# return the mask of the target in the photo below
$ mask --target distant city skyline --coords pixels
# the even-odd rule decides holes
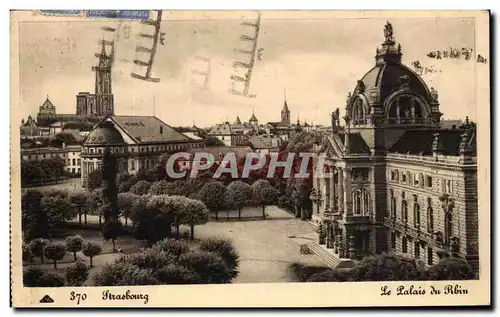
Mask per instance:
[[[199,13],[203,21],[182,21],[182,13],[168,12],[162,23],[162,31],[167,33],[165,46],[159,46],[153,69],[154,76],[162,79],[159,83],[146,83],[130,77],[131,61],[136,56],[130,43],[120,43],[117,48],[117,60],[112,76],[115,99],[115,114],[120,115],[155,115],[172,126],[188,126],[194,124],[203,127],[226,121],[233,122],[238,114],[242,121],[248,121],[253,111],[261,123],[280,120],[285,88],[292,123],[299,117],[301,122],[329,125],[331,112],[337,108],[344,112],[346,95],[354,89],[356,81],[375,65],[375,49],[383,42],[383,27],[387,19],[356,19],[328,18],[313,20],[276,20],[270,11],[262,13],[261,30],[258,47],[263,49],[262,61],[256,61],[250,91],[258,97],[248,98],[229,94],[233,61],[242,59],[233,49],[242,47],[238,36],[247,33],[238,20],[216,20],[206,15],[215,13]],[[20,104],[22,117],[35,116],[48,94],[58,113],[76,113],[76,93],[84,91],[94,92],[94,74],[90,68],[98,61],[94,54],[100,50],[97,40],[103,37],[102,26],[117,25],[115,21],[99,22],[32,22],[20,24]],[[432,65],[443,72],[422,75],[427,84],[438,89],[441,113],[445,119],[476,119],[475,90],[475,67],[488,67],[473,60],[430,59],[426,55],[429,51],[451,47],[475,47],[473,20],[464,18],[412,19],[389,19],[394,27],[395,40],[402,45],[403,63],[410,68],[412,62],[418,60],[425,66]],[[211,80],[207,91],[195,89],[189,85],[190,60],[200,54],[211,58]],[[140,30],[140,23],[130,22],[134,31]],[[255,12],[244,12],[251,19]]]

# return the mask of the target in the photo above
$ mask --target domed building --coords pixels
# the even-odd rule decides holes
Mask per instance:
[[[117,157],[118,173],[136,174],[139,169],[152,170],[159,161],[162,154],[183,151],[204,146],[204,141],[200,139],[192,139],[183,134],[178,132],[159,119],[153,116],[107,116],[88,134],[83,143],[81,152],[82,166],[81,180],[83,187],[87,186],[88,175],[102,167],[102,157],[107,149]]]
[[[376,50],[375,65],[355,83],[354,91],[348,94],[345,107],[344,126],[340,126],[340,113],[338,109],[332,113],[332,132],[316,149],[315,171],[327,171],[314,180],[314,188],[310,199],[314,202],[312,218],[314,224],[320,228],[320,247],[326,250],[331,263],[349,263],[366,255],[384,252],[394,252],[407,255],[421,260],[428,265],[436,264],[442,256],[458,256],[464,258],[476,269],[478,264],[477,181],[476,139],[475,126],[468,122],[459,128],[447,130],[441,128],[438,94],[434,87],[429,88],[421,77],[402,63],[403,49],[395,40],[392,26],[388,21],[384,29],[384,41]],[[326,157],[323,168],[318,165],[323,163],[319,156]]]

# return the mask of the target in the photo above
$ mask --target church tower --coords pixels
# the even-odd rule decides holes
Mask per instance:
[[[101,52],[99,55],[99,61],[97,66],[93,67],[93,69],[96,73],[95,82],[95,94],[98,95],[107,94],[111,94],[111,57],[107,55],[105,47],[103,42]]]
[[[285,99],[282,111],[281,112],[281,123],[286,125],[290,125],[290,113],[289,108],[288,108],[286,99]]]
[[[77,115],[84,116],[97,116],[114,115],[114,100],[112,92],[111,71],[112,57],[107,55],[104,42],[103,40],[102,44],[101,53],[95,55],[100,58],[97,65],[92,67],[92,70],[95,71],[95,94],[90,94],[87,92],[80,92],[77,96]]]

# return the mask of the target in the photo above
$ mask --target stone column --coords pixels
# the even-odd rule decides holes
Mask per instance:
[[[330,186],[330,181],[326,176],[324,177],[323,178],[324,187],[325,203],[325,210],[331,211],[331,207]]]
[[[351,168],[344,168],[343,171],[343,186],[344,194],[343,192],[344,202],[344,206],[345,214],[348,215],[352,215],[352,206],[351,202],[352,200],[351,185],[350,172]]]
[[[333,212],[337,212],[336,208],[335,210],[334,208],[336,204],[335,200],[336,190],[336,185],[334,181],[334,177],[335,173],[335,172],[332,173],[332,177],[329,178],[330,186],[330,198],[331,196],[330,203],[330,210]],[[335,171],[335,168],[333,167],[332,166],[332,170]]]
[[[397,122],[399,125],[400,121],[400,108],[399,99],[397,99],[396,102],[396,112]]]
[[[342,168],[338,168],[337,170],[338,174],[338,204],[339,210],[341,213],[345,213],[344,206],[344,194],[343,173]]]

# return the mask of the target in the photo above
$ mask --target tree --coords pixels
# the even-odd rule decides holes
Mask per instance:
[[[78,216],[80,226],[82,223],[82,207],[84,207],[87,199],[87,192],[83,190],[76,190],[78,191],[74,191],[70,192],[69,197],[72,205],[76,207],[78,211]]]
[[[296,215],[296,217],[301,217],[302,220],[308,219],[307,218],[305,207],[310,203],[310,195],[311,187],[305,182],[302,181],[295,185],[293,193],[293,199],[295,207]]]
[[[87,178],[87,182],[86,187],[90,190],[94,190],[102,186],[102,171],[99,169],[97,169],[88,174]]]
[[[195,284],[198,279],[197,274],[188,269],[183,266],[178,265],[174,264],[170,264],[160,269],[155,273],[155,277],[159,284]]]
[[[30,246],[23,242],[22,247],[22,261],[25,262],[32,262],[33,258],[33,255],[31,251]]]
[[[77,213],[72,207],[69,198],[61,198],[60,196],[50,197],[51,196],[42,198],[41,205],[42,210],[47,216],[48,224],[48,234],[50,239],[56,230],[62,227],[66,222],[75,218]]]
[[[43,275],[41,279],[39,287],[60,287],[64,286],[65,280],[64,282],[64,278],[56,274],[52,274],[48,273],[50,274]]]
[[[42,278],[44,274],[42,270],[40,268],[36,267],[32,267],[25,270],[24,269],[23,276],[23,283],[25,287],[39,287],[41,283]]]
[[[85,242],[82,236],[78,235],[74,235],[76,236],[70,236],[65,239],[65,242],[67,251],[72,252],[74,256],[74,260],[76,263],[77,259],[76,253],[81,251],[83,248]]]
[[[152,195],[158,195],[167,194],[167,189],[169,182],[168,182],[165,180],[162,180],[152,183],[149,189],[149,194]]]
[[[330,270],[332,269],[327,269],[322,272],[316,273],[311,275],[307,281],[308,282],[344,282],[351,281],[351,270],[349,269],[338,269]]]
[[[224,144],[221,140],[216,137],[212,136],[207,136],[204,141],[205,141],[205,146],[210,147],[220,146],[224,146]]]
[[[425,272],[423,267],[415,259],[409,258],[395,254],[389,254],[383,253],[376,256],[369,256],[364,258],[351,269],[351,279],[355,281],[398,281],[402,280],[406,281],[413,280],[421,280]]]
[[[117,220],[109,220],[104,223],[103,232],[102,232],[104,240],[107,241],[111,238],[113,246],[113,251],[116,251],[116,239],[123,234],[123,229],[121,223]]]
[[[98,215],[99,217],[99,226],[101,226],[102,222],[103,211],[104,201],[104,192],[103,188],[97,188],[99,189],[92,190],[88,196],[88,198],[86,204],[85,223],[87,223],[87,213],[91,214],[92,215]]]
[[[40,257],[42,264],[44,263],[44,250],[48,243],[48,241],[44,239],[40,238],[37,239],[33,240],[32,240],[29,245],[32,254],[36,256]]]
[[[77,144],[77,141],[74,135],[70,133],[65,132],[61,132],[56,134],[49,140],[49,145],[55,147],[62,147],[64,142],[65,145],[72,145]]]
[[[180,205],[179,207],[183,212],[183,216],[182,223],[190,226],[190,239],[194,241],[194,226],[196,225],[205,224],[208,220],[208,215],[209,213],[207,208],[203,202],[198,200],[192,199],[184,197],[178,201]]]
[[[262,216],[265,220],[265,208],[270,205],[271,205],[277,201],[278,191],[266,180],[257,180],[252,186],[253,202],[258,206],[262,206]]]
[[[66,281],[71,285],[77,286],[81,286],[86,280],[87,279],[89,274],[88,272],[88,268],[86,264],[80,261],[77,261],[74,265],[67,267],[66,272]]]
[[[223,209],[225,201],[224,200],[226,188],[221,182],[215,181],[211,181],[213,182],[208,182],[203,185],[198,193],[199,198],[207,207],[210,211],[215,212],[216,221],[218,219],[218,211]]]
[[[43,161],[43,166],[41,167],[45,169],[45,174],[51,176],[51,179],[55,180],[57,184],[59,179],[63,174],[64,176],[64,170],[65,164],[63,159],[57,158],[53,158]]]
[[[137,195],[146,195],[148,192],[151,184],[148,181],[142,180],[140,181],[139,181],[130,188],[130,192]]]
[[[171,223],[176,229],[176,239],[180,239],[180,225],[184,223],[186,218],[187,212],[185,208],[187,206],[186,197],[182,196],[171,196],[163,195],[161,202],[161,213],[171,219]]]
[[[426,280],[470,280],[475,278],[475,274],[469,265],[466,260],[460,258],[454,257],[450,257],[448,258],[444,258],[438,263],[432,266],[427,270],[426,275]]]
[[[161,195],[157,195],[155,196],[141,196],[136,202],[134,206],[134,211],[132,215],[133,225],[133,231],[136,238],[146,240],[150,245],[169,236],[170,234],[174,216],[172,211],[173,203],[171,196]]]
[[[22,203],[21,207],[22,213],[22,229],[24,237],[27,241],[37,238],[43,238],[48,237],[48,221],[47,214],[43,211],[41,206],[41,202],[44,196],[41,192],[29,190],[22,195]]]
[[[174,255],[176,257],[178,257],[183,254],[189,251],[189,245],[183,240],[179,240],[168,238],[167,238],[157,242],[153,247],[154,250],[166,252],[166,253]]]
[[[85,256],[89,257],[90,261],[90,268],[93,268],[92,261],[94,257],[102,252],[102,249],[100,245],[90,242],[86,242],[88,243],[84,245],[82,252]]]
[[[46,247],[45,248],[44,253],[45,257],[53,261],[54,265],[54,269],[57,269],[57,261],[59,261],[63,259],[66,254],[66,249],[64,245],[62,244],[51,244]]]
[[[100,272],[95,273],[93,277],[95,286],[112,286],[135,285],[154,285],[158,283],[154,276],[153,270],[151,269],[140,268],[132,264],[125,261],[120,261],[118,260],[113,263],[106,263]]]
[[[197,284],[225,284],[230,283],[233,278],[223,259],[215,253],[201,250],[199,251],[192,251],[184,254],[179,257],[178,264],[185,267],[190,270],[197,273],[198,278]]]
[[[251,187],[247,184],[241,181],[233,181],[227,188],[227,194],[226,196],[230,205],[238,210],[238,219],[242,220],[241,219],[241,210],[252,198],[252,191]]]
[[[132,214],[134,210],[134,206],[139,196],[129,192],[124,192],[126,193],[119,193],[118,196],[118,207],[121,213],[125,219],[125,225],[127,228],[128,224],[128,219],[131,218]]]
[[[133,222],[133,226],[132,230],[136,239],[146,240],[150,246],[155,242],[169,235],[171,230],[171,223],[170,219],[163,217],[158,209],[153,205],[149,205],[149,202],[152,196],[139,196],[139,197],[134,204],[133,211],[131,218]]]
[[[210,238],[201,242],[200,246],[200,250],[211,252],[213,252],[221,257],[224,261],[226,265],[229,270],[229,275],[231,279],[236,277],[238,273],[239,260],[239,256],[236,250],[230,241],[222,239],[216,238]]]

